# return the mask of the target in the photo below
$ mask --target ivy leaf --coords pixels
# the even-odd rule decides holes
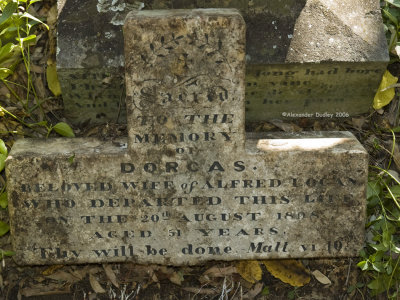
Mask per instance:
[[[69,137],[75,137],[75,135],[72,129],[67,123],[63,122],[59,122],[53,127],[54,131],[55,131],[62,136]]]
[[[398,78],[393,76],[390,72],[386,70],[384,74],[380,85],[376,94],[374,98],[373,105],[373,109],[377,110],[385,106],[391,102],[395,95],[395,91],[394,87],[389,87],[397,83],[398,79]]]

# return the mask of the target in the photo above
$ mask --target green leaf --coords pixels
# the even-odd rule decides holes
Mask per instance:
[[[382,190],[382,185],[379,180],[375,180],[373,181],[369,181],[367,187],[367,199],[369,199],[374,196],[379,197],[380,194]]]
[[[394,24],[397,26],[398,26],[398,20],[390,13],[389,9],[384,9],[382,10],[384,14],[385,15],[386,15],[389,20]]]
[[[8,151],[6,146],[3,140],[1,138],[0,141],[0,153],[6,155],[6,156],[8,155]]]
[[[374,280],[373,280],[367,285],[368,287],[369,288],[373,290],[377,290],[381,288],[381,284],[380,280],[376,279]]]
[[[1,251],[0,254],[2,254],[4,256],[11,256],[15,255],[15,252],[13,251],[7,250],[5,251]]]
[[[266,285],[266,288],[265,286],[261,293],[261,295],[265,296],[269,295],[270,291],[269,293],[269,289]]]
[[[7,192],[3,192],[0,196],[0,205],[3,209],[7,208],[8,205]]]
[[[61,123],[57,123],[53,128],[57,133],[63,136],[68,137],[75,137],[75,135],[72,129],[68,124],[64,122],[59,122]]]
[[[58,76],[55,64],[49,64],[46,71],[47,82],[49,88],[56,97],[61,95],[61,87],[58,78]]]
[[[387,2],[393,5],[394,6],[399,7],[400,9],[400,0],[384,0]]]
[[[383,236],[382,242],[385,247],[389,247],[392,237],[392,235],[390,231],[386,230],[383,233],[382,238]]]
[[[383,263],[379,262],[375,263],[373,263],[372,266],[372,268],[376,271],[380,273],[382,273],[386,272],[385,268]]]
[[[400,185],[396,185],[394,186],[389,188],[392,193],[395,197],[400,197]]]
[[[373,107],[376,111],[377,110],[385,106],[391,102],[395,95],[395,92],[394,87],[389,87],[398,82],[398,78],[393,76],[387,69],[384,74],[381,82],[377,92],[375,95],[373,103]]]
[[[17,10],[18,6],[18,3],[12,1],[8,3],[2,12],[2,14],[0,18],[0,25],[7,21],[13,14]]]
[[[2,80],[6,79],[9,75],[13,74],[13,71],[7,68],[0,68],[0,80]]]
[[[16,38],[18,42],[19,41],[20,42],[20,46],[35,45],[36,43],[36,35],[30,35],[24,38]]]
[[[21,17],[25,17],[35,21],[39,23],[44,25],[47,29],[48,31],[49,29],[49,28],[47,24],[46,24],[42,21],[28,13],[24,13]]]
[[[4,169],[5,165],[5,161],[7,157],[6,155],[2,154],[0,154],[0,172]]]
[[[360,262],[356,265],[360,268],[361,268],[362,271],[364,271],[368,269],[368,262],[366,261],[362,261]]]
[[[43,1],[41,0],[32,0],[29,2],[29,6],[30,6],[35,3],[38,2]],[[27,0],[25,0],[25,1],[26,1]]]
[[[38,126],[42,126],[46,127],[48,123],[45,119],[44,121],[42,121],[32,124],[33,125]]]
[[[0,221],[0,237],[4,235],[8,232],[10,228],[8,224],[2,221]]]

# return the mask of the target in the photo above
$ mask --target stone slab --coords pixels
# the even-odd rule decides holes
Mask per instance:
[[[79,1],[75,0],[59,0],[58,48],[57,60],[67,117],[73,124],[78,125],[89,121],[93,123],[103,123],[117,120],[124,123],[127,115],[123,109],[113,109],[120,106],[122,69],[124,65],[121,28],[124,18],[129,11],[140,8],[144,5],[144,9],[173,8],[188,8],[233,7],[240,10],[245,19],[247,26],[246,117],[246,121],[260,121],[282,117],[282,113],[303,114],[315,114],[323,111],[339,117],[346,115],[356,115],[368,111],[377,88],[388,61],[388,56],[378,0],[341,1],[293,0],[254,1],[232,0],[155,0],[142,2],[117,0],[111,4],[102,0]],[[276,82],[276,77],[259,77],[257,72],[271,73],[292,68],[300,71],[297,78],[301,81],[310,81],[306,95],[302,86],[284,87],[285,77],[279,81],[280,86],[279,90],[270,86],[271,81]],[[93,97],[91,90],[86,86],[95,86],[101,89],[107,81],[112,82],[107,93],[101,93]],[[314,75],[311,81],[304,75],[308,69],[315,69],[324,73]],[[345,73],[348,67],[354,70],[375,70],[375,74],[357,73]],[[338,74],[334,80],[325,76],[334,67],[338,68]],[[70,79],[71,74],[82,82],[75,91],[76,83]],[[82,73],[90,75],[90,79],[83,78]],[[84,5],[84,9],[76,11],[76,7]],[[323,92],[325,84],[328,86],[328,93]],[[255,81],[257,85],[256,92],[252,87]],[[292,96],[298,94],[297,100]],[[315,104],[308,106],[309,101]]]
[[[102,141],[91,139],[18,140],[15,144],[6,163],[11,233],[17,261],[22,264],[62,264],[116,262],[156,263],[174,265],[191,265],[214,260],[331,257],[355,256],[363,246],[368,155],[353,135],[347,132],[309,133],[284,135],[244,134],[244,22],[237,10],[158,11],[130,13],[124,28],[125,36],[127,103],[129,137],[120,140]],[[148,24],[158,24],[160,29],[155,32]],[[165,97],[166,90],[175,97]]]
[[[199,263],[210,260],[264,259],[356,256],[364,241],[365,197],[367,155],[355,138],[347,133],[337,133],[334,137],[298,139],[250,139],[246,145],[247,152],[226,157],[225,153],[210,155],[206,158],[186,160],[179,155],[173,157],[157,156],[142,158],[126,155],[126,139],[112,143],[86,139],[43,141],[17,141],[7,168],[12,238],[17,262],[23,264],[32,264],[121,262],[125,261],[179,265]]]
[[[382,76],[383,64],[379,62],[358,63],[344,62],[323,62],[318,64],[312,63],[294,63],[267,65],[247,65],[246,76],[246,120],[252,121],[278,118],[288,120],[301,117],[310,118],[346,118],[363,113],[370,107],[377,88],[376,83],[380,82]]]

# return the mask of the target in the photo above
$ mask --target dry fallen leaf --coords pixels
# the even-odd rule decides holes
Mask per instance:
[[[252,260],[248,260],[246,261],[241,261],[236,264],[236,269],[239,274],[247,281],[251,283],[254,283],[262,279],[262,271],[258,261]]]
[[[119,283],[117,282],[117,278],[113,270],[112,269],[111,265],[107,264],[103,264],[103,267],[105,271],[107,277],[115,287],[119,288]]]
[[[204,272],[203,275],[206,275],[210,277],[223,277],[231,275],[235,273],[237,273],[237,271],[236,267],[232,266],[222,268],[217,266],[214,266]]]
[[[51,265],[51,266],[47,268],[47,269],[42,272],[42,275],[47,276],[52,274],[57,270],[63,267],[63,265]]]
[[[313,276],[317,279],[316,280],[323,284],[327,285],[332,283],[329,278],[322,273],[318,270],[316,270],[312,272]]]
[[[400,149],[398,145],[396,143],[394,147],[393,158],[393,162],[394,160],[396,167],[397,165],[398,170],[400,170]]]
[[[70,286],[65,286],[58,284],[54,284],[50,283],[50,284],[39,285],[35,285],[35,287],[27,287],[20,289],[20,291],[21,295],[26,297],[51,295],[64,294],[70,293]]]
[[[264,284],[260,282],[256,284],[244,295],[243,294],[243,299],[253,299],[262,291],[263,287]]]
[[[263,262],[269,272],[275,277],[279,279],[283,282],[287,283],[293,286],[302,286],[308,283],[311,279],[307,271],[300,261],[292,260],[265,260]]]
[[[80,281],[81,279],[69,273],[63,271],[59,271],[55,273],[50,275],[47,275],[46,278],[48,278],[59,281],[65,281],[72,284],[73,283]]]
[[[391,86],[396,83],[397,83],[398,79],[398,78],[393,76],[387,69],[384,74],[380,85],[376,94],[374,98],[373,105],[374,110],[378,110],[385,106],[391,102],[395,95],[395,91],[394,87],[388,88]]]
[[[91,274],[89,274],[89,281],[92,288],[95,293],[99,293],[99,294],[103,293],[107,293],[106,292],[95,277]]]
[[[179,272],[174,272],[169,276],[169,280],[173,283],[179,285],[181,285],[183,280],[184,280],[184,278],[181,272],[177,271]]]
[[[214,289],[207,288],[189,287],[185,287],[181,290],[187,291],[196,295],[199,294],[210,295],[214,295],[218,294],[218,291]]]
[[[360,130],[361,130],[363,125],[365,124],[366,120],[366,118],[364,117],[360,117],[358,118],[352,118],[351,121],[354,127]]]

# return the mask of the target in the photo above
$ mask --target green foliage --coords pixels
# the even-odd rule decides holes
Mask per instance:
[[[53,126],[52,129],[59,134],[66,137],[75,137],[75,135],[73,131],[69,125],[63,122],[60,122]]]
[[[367,208],[368,222],[366,226],[369,237],[366,246],[360,254],[362,260],[357,264],[369,277],[371,281],[366,285],[371,291],[371,295],[377,295],[381,293],[386,292],[388,299],[397,299],[400,295],[398,292],[400,285],[400,236],[398,230],[400,223],[400,181],[389,171],[390,161],[387,170],[373,166],[371,168],[370,176],[367,188]],[[393,137],[393,145],[395,140]]]
[[[42,99],[38,99],[33,82],[31,71],[30,52],[30,47],[36,44],[37,37],[34,30],[35,26],[39,24],[45,26],[48,30],[48,26],[40,20],[28,12],[31,5],[42,0],[0,0],[0,9],[2,12],[0,19],[0,79],[10,91],[12,95],[16,98],[23,108],[25,115],[29,117],[29,121],[24,117],[20,118],[8,111],[0,105],[0,116],[6,114],[25,126],[47,137],[53,131],[63,136],[74,137],[74,133],[70,126],[65,123],[61,122],[53,126],[49,125],[47,121],[35,121],[35,111],[39,110],[40,120],[45,118],[41,105],[46,100]],[[13,82],[7,80],[8,77],[13,74],[17,66],[22,61],[24,64],[28,80],[27,85],[23,87],[26,93],[26,97],[22,100],[13,89],[12,85],[20,86]],[[58,81],[57,79],[53,80],[48,78],[49,82]],[[1,167],[1,156],[0,158],[0,169]],[[55,72],[51,73],[56,76]]]
[[[400,61],[400,8],[400,0],[385,0],[381,2],[382,14],[388,46],[391,57],[391,62]]]

